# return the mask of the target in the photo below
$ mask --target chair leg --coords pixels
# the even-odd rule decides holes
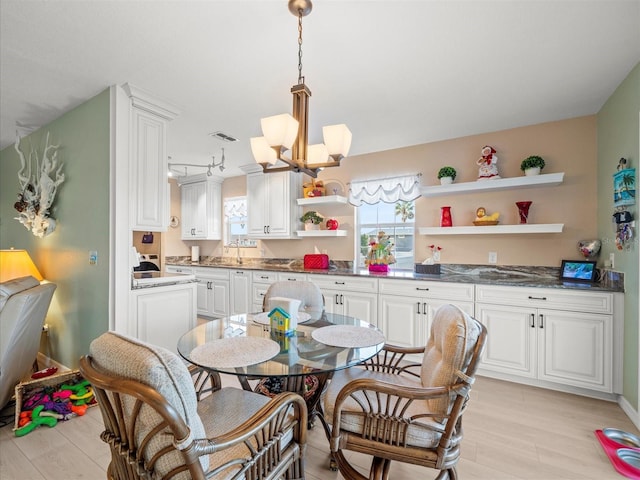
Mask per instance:
[[[341,451],[333,452],[333,459],[337,463],[340,474],[347,480],[366,480],[368,479],[354,469],[349,463],[344,456]]]
[[[390,460],[377,457],[373,457],[372,461],[370,473],[369,480],[389,480]]]
[[[455,467],[452,467],[446,470],[441,470],[435,480],[458,480],[457,472]]]

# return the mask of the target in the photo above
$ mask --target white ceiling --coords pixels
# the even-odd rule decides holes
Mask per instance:
[[[303,73],[311,93],[309,143],[321,142],[321,126],[345,122],[353,132],[352,156],[372,152],[596,113],[640,59],[640,0],[560,1],[525,0],[461,1],[379,1],[315,0],[313,12],[303,20]],[[228,177],[242,173],[237,166],[253,162],[248,138],[261,135],[259,118],[291,111],[290,87],[297,82],[297,19],[288,12],[286,0],[131,1],[117,0],[0,0],[0,148],[15,142],[16,123],[39,128],[112,85],[129,82],[178,107],[181,115],[169,126],[168,151],[174,162],[206,164],[214,154],[219,162],[221,147],[225,147]],[[228,145],[207,135],[218,130],[241,140]]]

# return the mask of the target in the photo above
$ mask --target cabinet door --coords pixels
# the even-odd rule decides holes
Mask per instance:
[[[612,330],[612,315],[604,315],[567,312],[541,309],[538,313],[537,329],[539,336],[539,379],[607,392],[612,392],[612,353],[610,349]]]
[[[135,299],[136,303],[137,337],[142,340],[168,349],[176,353],[178,339],[190,329],[195,327],[196,314],[194,309],[196,292],[193,285],[174,287],[162,287],[146,289],[146,293],[136,294]]]
[[[426,343],[427,317],[424,313],[424,301],[418,298],[413,297],[390,295],[381,295],[379,299],[379,314],[378,325],[384,334],[386,343],[397,346],[406,347],[424,346]]]
[[[324,298],[325,304],[325,311],[329,313],[343,314],[343,303],[341,300],[341,296],[342,292],[340,291],[328,289],[322,289],[322,293]]]
[[[266,204],[267,212],[265,216],[268,236],[286,237],[291,235],[291,202],[289,172],[280,172],[271,174],[263,175],[268,183],[268,198]]]
[[[168,162],[166,154],[166,120],[143,110],[133,107],[131,118],[131,151],[132,159],[131,164],[133,201],[132,230],[166,231],[169,219],[168,208],[168,184],[166,173],[168,166]]]
[[[214,280],[210,281],[211,289],[210,293],[212,300],[213,316],[218,317],[229,316],[229,280]]]
[[[476,304],[476,318],[485,325],[488,331],[487,341],[480,365],[482,369],[528,377],[535,378],[537,373],[536,368],[536,345],[537,333],[535,309],[509,306],[482,304]]]
[[[247,174],[247,231],[249,236],[256,238],[262,238],[266,237],[266,229],[268,221],[266,217],[266,207],[268,196],[267,190],[268,186],[265,180],[267,176],[276,174],[265,174],[260,173],[256,174]]]
[[[209,316],[213,316],[214,312],[213,305],[213,298],[210,292],[210,280],[205,278],[199,277],[197,279],[197,313],[200,315]]]
[[[181,186],[182,233],[182,238],[187,240],[201,238],[205,237],[206,219],[206,192],[204,183],[196,183],[192,184],[186,184]]]
[[[232,271],[230,275],[230,300],[229,311],[231,315],[246,313],[253,311],[252,305],[251,288],[251,272],[242,270]]]
[[[342,304],[342,313],[345,315],[369,322],[369,323],[377,326],[378,322],[377,315],[377,294],[371,293],[364,293],[346,292],[340,296],[342,296],[341,300]]]

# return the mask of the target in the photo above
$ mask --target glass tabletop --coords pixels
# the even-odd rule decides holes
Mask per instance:
[[[358,364],[374,356],[384,346],[384,338],[376,327],[363,320],[344,315],[322,312],[297,325],[295,335],[287,336],[271,331],[270,326],[264,322],[264,314],[239,314],[207,322],[189,331],[179,339],[177,348],[180,355],[189,362],[206,369],[228,374],[261,377],[303,375],[313,372],[329,372]],[[359,339],[351,344],[349,338],[354,338],[354,332]],[[346,344],[351,346],[333,346],[326,343]],[[328,332],[336,341],[326,340]],[[323,339],[324,343],[314,339],[314,330],[317,337]],[[321,332],[322,327],[343,326],[325,329]],[[357,346],[358,343],[370,343],[365,346]]]

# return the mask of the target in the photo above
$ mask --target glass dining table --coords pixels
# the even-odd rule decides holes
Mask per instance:
[[[322,311],[311,315],[301,313],[294,335],[285,336],[271,329],[268,316],[265,312],[233,315],[204,323],[184,334],[178,341],[177,350],[184,359],[206,371],[237,376],[242,388],[271,396],[282,391],[292,391],[300,394],[305,398],[309,413],[309,423],[311,427],[315,418],[320,418],[326,431],[327,427],[319,399],[327,381],[334,371],[360,364],[377,354],[384,346],[384,336],[376,327],[361,319]],[[249,380],[258,380],[253,388]]]

